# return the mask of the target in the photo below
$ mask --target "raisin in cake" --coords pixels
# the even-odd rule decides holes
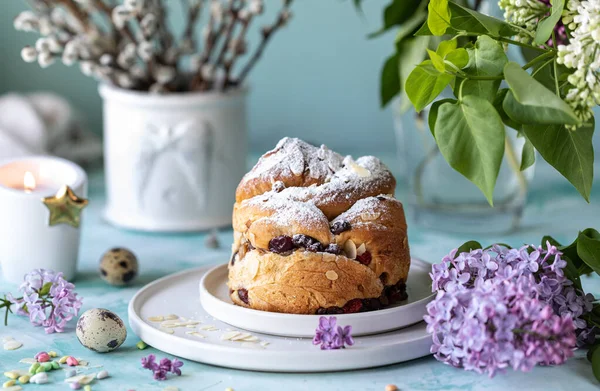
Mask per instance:
[[[379,309],[406,298],[405,284],[410,264],[406,222],[402,204],[393,197],[396,182],[389,169],[375,157],[367,156],[354,160],[331,151],[324,146],[315,147],[298,139],[283,138],[273,150],[266,153],[249,173],[245,175],[237,189],[233,217],[234,239],[233,252],[229,267],[229,284],[231,298],[235,304],[264,311],[301,314],[327,314],[348,313]]]

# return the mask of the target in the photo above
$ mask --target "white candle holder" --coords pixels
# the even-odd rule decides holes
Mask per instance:
[[[22,283],[24,275],[34,269],[42,268],[62,272],[67,280],[72,280],[76,273],[79,247],[80,229],[67,224],[49,225],[50,212],[41,198],[53,196],[65,185],[70,187],[78,197],[87,197],[87,177],[83,169],[74,163],[61,158],[37,156],[4,161],[0,162],[0,263],[4,280],[16,284]],[[36,184],[32,186],[31,178],[28,172],[32,174]]]

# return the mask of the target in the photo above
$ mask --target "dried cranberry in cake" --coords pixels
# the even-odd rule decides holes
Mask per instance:
[[[335,235],[339,235],[341,233],[351,229],[351,226],[349,222],[345,221],[337,221],[330,227],[331,232]]]
[[[294,245],[293,240],[290,236],[282,235],[271,239],[269,242],[269,251],[280,254],[290,251],[294,249]]]
[[[363,303],[361,299],[352,299],[345,304],[343,308],[344,313],[355,313],[360,312],[363,307]]]
[[[248,291],[245,289],[242,288],[237,291],[239,299],[246,304],[249,304],[248,295]]]
[[[323,245],[316,239],[312,237],[305,235],[301,234],[297,234],[292,237],[293,243],[296,247],[304,248],[309,251],[314,252],[318,252],[323,251]]]
[[[236,256],[238,255],[238,251],[234,252],[232,256],[230,262],[232,267],[233,265],[234,267]]]
[[[371,253],[367,251],[360,255],[357,255],[356,260],[362,264],[367,266],[371,263],[372,259]]]
[[[336,244],[330,244],[325,247],[323,251],[329,253],[337,255],[340,255],[342,252],[342,247]]]

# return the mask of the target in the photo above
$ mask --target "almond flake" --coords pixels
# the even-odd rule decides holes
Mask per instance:
[[[195,328],[196,326],[191,324],[189,324],[185,326],[187,327],[185,328]]]
[[[403,240],[403,247],[406,248],[407,248],[408,242],[407,243],[407,238],[406,236]]]
[[[32,358],[24,358],[19,361],[19,363],[30,364],[30,365],[36,363],[34,362],[39,362],[36,359]]]
[[[173,330],[169,328],[165,328],[161,327],[160,329],[159,327],[159,330],[168,334],[174,334],[174,330]]]
[[[231,331],[233,332],[228,332],[223,334],[220,338],[222,340],[231,340],[241,334],[242,333],[240,333],[236,331]]]
[[[366,247],[364,243],[362,243],[357,249],[357,256],[359,256],[363,255],[366,251]]]
[[[14,350],[18,349],[24,345],[20,342],[14,340],[10,340],[6,342],[5,342],[3,346],[4,350]]]
[[[343,249],[347,257],[351,259],[355,259],[357,255],[357,249],[355,243],[350,239],[345,242]]]
[[[367,177],[371,176],[371,172],[367,169],[359,165],[355,162],[353,160],[349,160],[348,164],[351,169],[360,177]]]
[[[148,318],[148,321],[153,322],[161,322],[165,319],[164,318],[163,316],[153,316]]]
[[[371,221],[375,220],[380,217],[380,213],[378,212],[364,212],[360,214],[362,221]]]
[[[328,279],[332,281],[334,281],[338,279],[338,275],[335,271],[331,270],[330,270],[325,273],[325,274]]]
[[[229,339],[232,341],[237,341],[244,340],[249,337],[251,337],[251,334],[247,333],[239,333],[239,334]]]
[[[248,337],[243,339],[243,341],[248,342],[258,342],[259,340],[259,338],[255,336],[251,335],[249,336]]]
[[[174,314],[171,314],[166,316],[165,315],[164,320],[176,320],[180,318],[178,316]]]

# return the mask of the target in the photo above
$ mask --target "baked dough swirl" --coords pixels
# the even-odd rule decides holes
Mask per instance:
[[[331,151],[324,146],[315,147],[298,139],[283,138],[274,149],[262,156],[256,165],[241,181],[237,189],[233,215],[234,240],[229,268],[229,284],[231,298],[235,304],[264,311],[303,314],[327,314],[348,313],[379,309],[392,303],[406,299],[405,285],[410,265],[410,258],[405,217],[401,202],[393,198],[396,182],[389,169],[375,157],[367,156],[354,160]]]

